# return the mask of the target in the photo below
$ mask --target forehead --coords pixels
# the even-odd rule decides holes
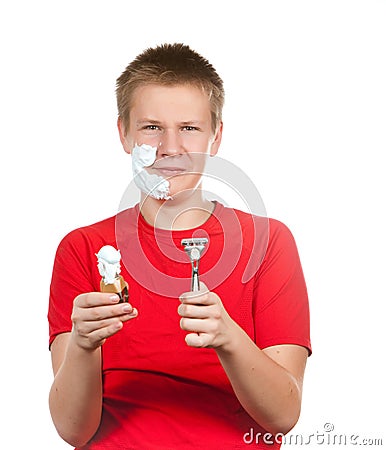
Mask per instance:
[[[175,85],[169,86],[154,84],[148,84],[136,88],[133,94],[130,115],[137,116],[146,115],[169,116],[190,115],[195,118],[210,119],[211,115],[211,107],[208,95],[204,90],[194,85],[189,84]]]

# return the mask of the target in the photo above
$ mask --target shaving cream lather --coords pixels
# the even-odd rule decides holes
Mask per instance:
[[[208,238],[190,238],[188,239],[182,239],[181,244],[183,245],[186,252],[191,262],[192,268],[192,276],[191,291],[199,291],[199,264],[201,256],[206,244],[208,243]]]
[[[100,282],[100,292],[113,293],[118,295],[120,300],[119,303],[128,302],[129,297],[128,288],[128,284],[120,274],[120,264],[121,256],[120,251],[109,245],[107,245],[102,247],[96,255],[98,260],[98,270],[102,278]]]

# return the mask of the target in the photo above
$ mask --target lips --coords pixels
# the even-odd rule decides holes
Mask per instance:
[[[153,166],[153,169],[158,173],[164,176],[172,176],[180,174],[186,171],[186,169],[182,167],[176,166]]]
[[[181,174],[181,173],[187,171],[186,167],[181,160],[172,160],[168,158],[165,159],[156,161],[151,168],[161,175],[166,176],[171,176]]]
[[[174,165],[163,165],[155,163],[153,166],[154,169],[159,170],[170,170],[170,171],[174,170],[181,171],[186,170],[184,166]]]

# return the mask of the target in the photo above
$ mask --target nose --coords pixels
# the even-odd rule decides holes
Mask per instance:
[[[180,154],[182,150],[182,145],[181,138],[177,131],[168,129],[163,134],[158,145],[158,153],[159,157],[168,156],[172,156]]]

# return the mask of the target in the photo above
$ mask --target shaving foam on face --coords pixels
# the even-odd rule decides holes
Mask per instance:
[[[156,156],[157,148],[146,144],[138,145],[136,144],[131,153],[132,159],[132,168],[135,183],[140,190],[146,194],[156,199],[161,199],[168,200],[172,198],[169,194],[170,183],[162,177],[155,174],[149,174],[146,169],[146,167],[150,167],[156,161]]]

